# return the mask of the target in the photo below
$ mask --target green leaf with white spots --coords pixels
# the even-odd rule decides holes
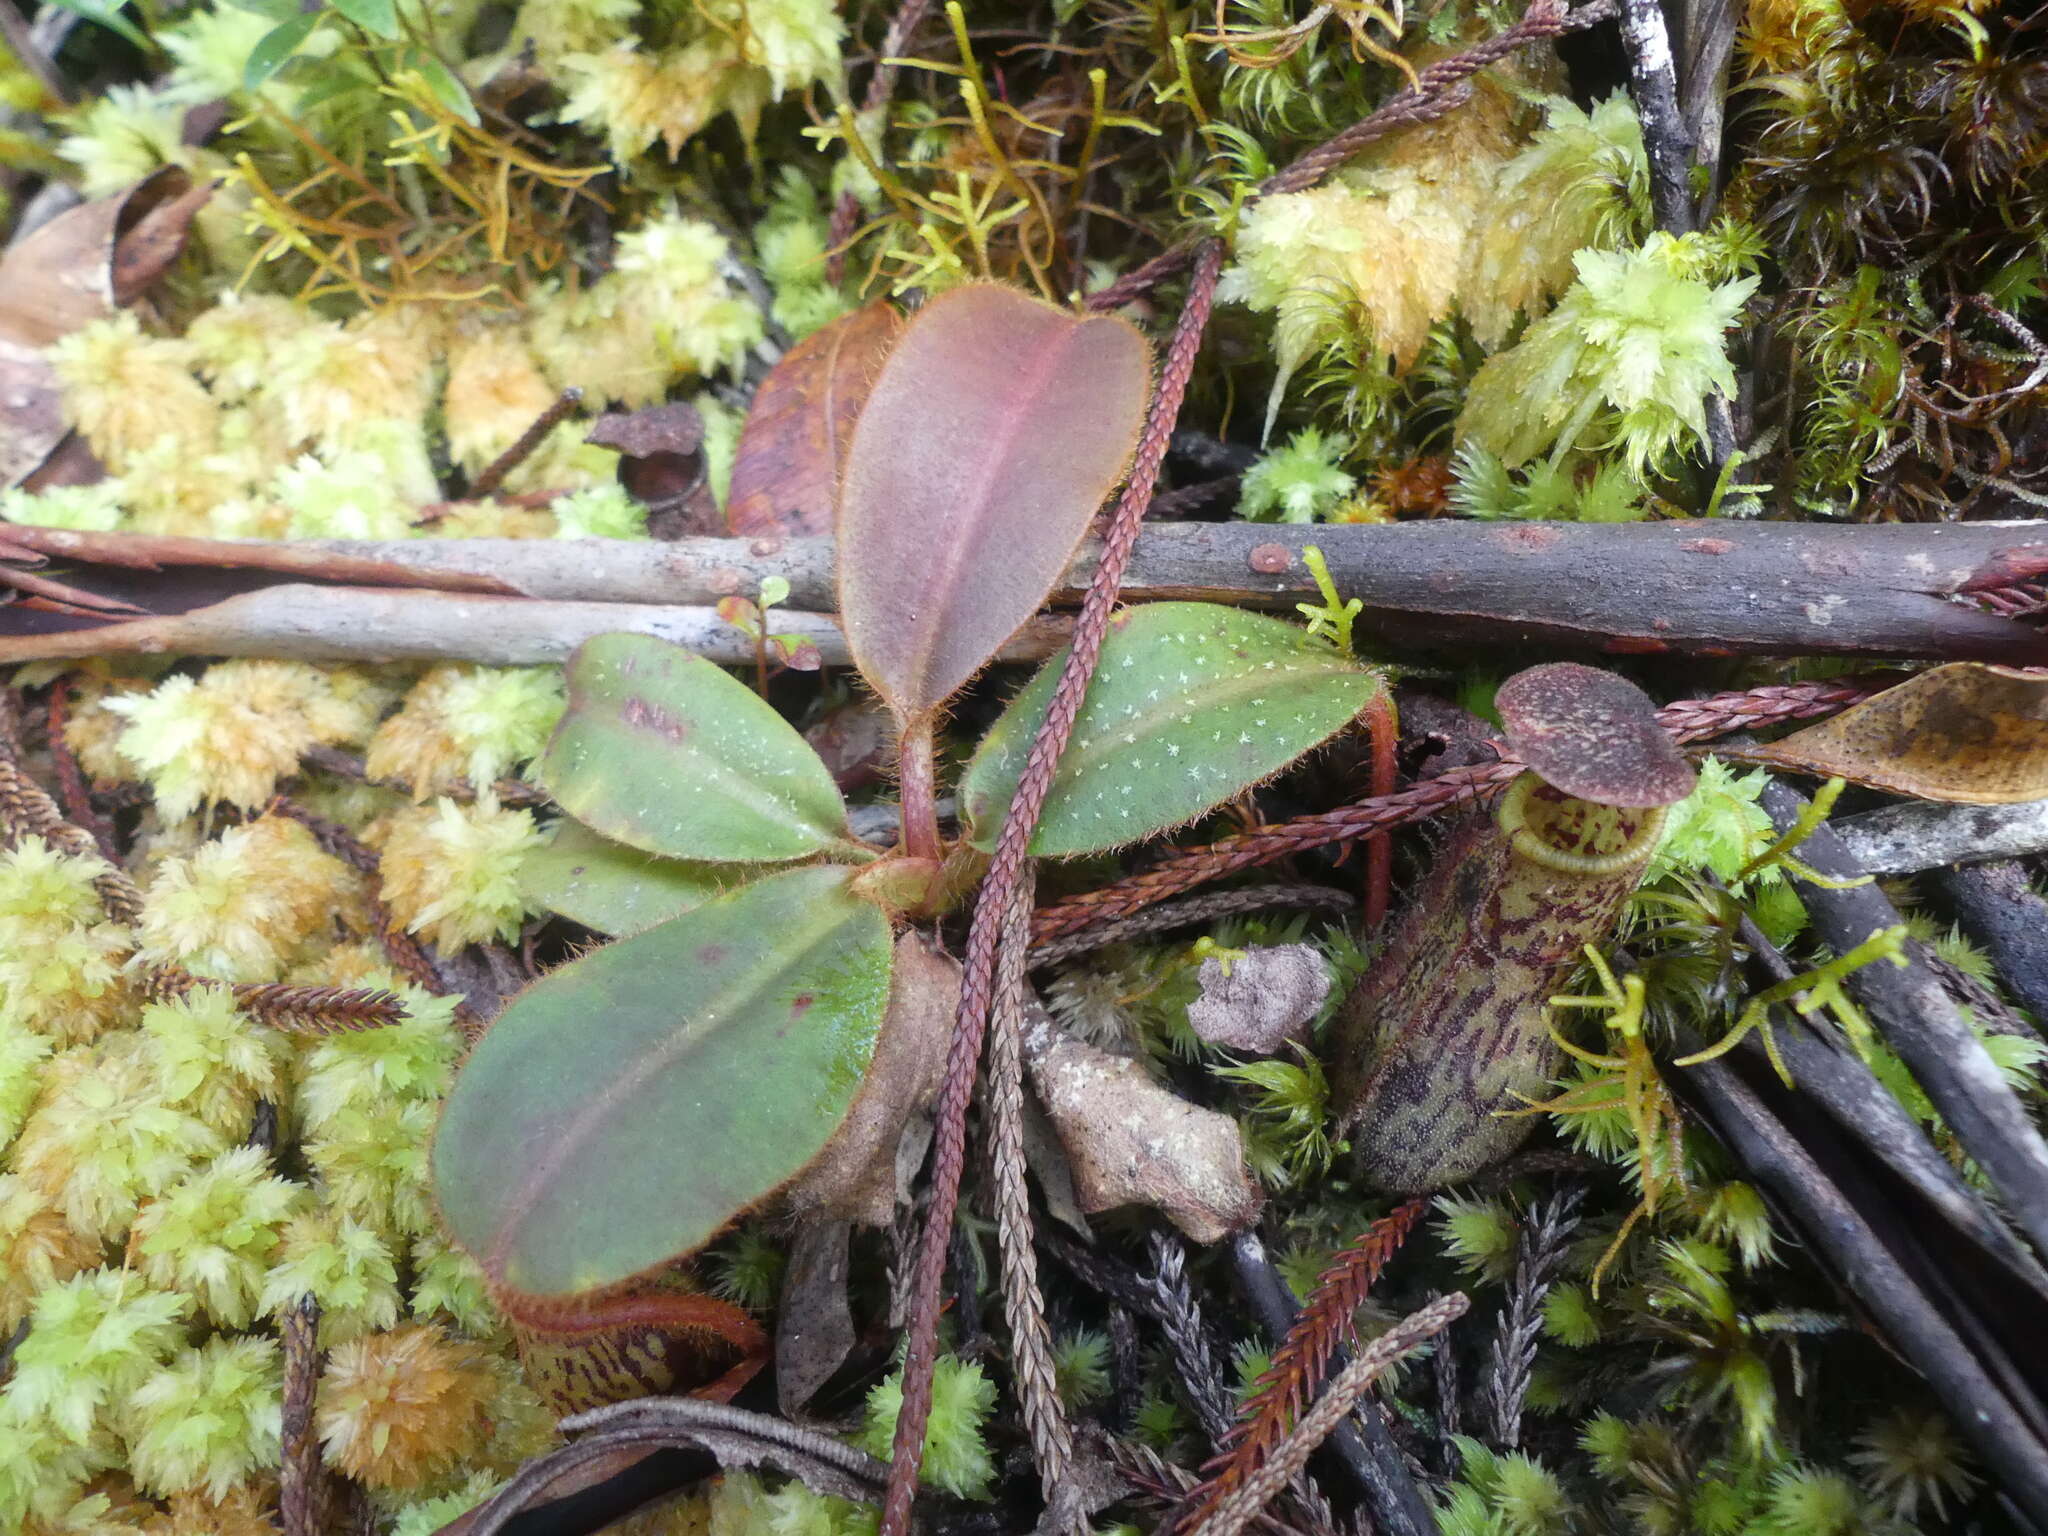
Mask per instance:
[[[765,873],[761,865],[721,864],[659,858],[605,838],[572,819],[561,819],[548,846],[522,861],[519,874],[522,891],[533,903],[608,935],[635,934],[696,907]]]
[[[1034,855],[1065,856],[1104,851],[1189,822],[1274,774],[1342,729],[1384,685],[1380,675],[1281,619],[1216,605],[1166,602],[1127,609],[1113,621],[1095,674],[1030,846]],[[977,847],[991,850],[1066,656],[1061,651],[1014,700],[983,742],[961,785],[961,803]]]
[[[854,1105],[872,1061],[893,973],[890,925],[878,907],[851,894],[845,867],[812,866],[765,877],[645,932],[607,945],[549,973],[513,1001],[460,1067],[431,1149],[435,1197],[448,1230],[501,1288],[531,1296],[563,1297],[622,1282],[699,1248],[737,1217],[787,1184],[822,1152]]]
[[[645,635],[599,635],[580,646],[566,668],[569,706],[538,766],[538,779],[566,812],[609,839],[664,857],[715,862],[775,862],[851,846],[844,803],[827,768],[797,731],[759,696],[718,667],[680,647]]]

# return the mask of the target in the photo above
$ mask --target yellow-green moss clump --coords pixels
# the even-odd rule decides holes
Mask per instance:
[[[461,1044],[451,1001],[405,985],[375,958],[370,877],[322,851],[300,824],[273,815],[201,837],[195,822],[151,823],[136,861],[145,899],[138,929],[110,921],[91,882],[107,867],[28,838],[0,856],[0,925],[10,925],[0,1017],[0,1332],[28,1324],[0,1399],[0,1530],[253,1531],[274,1506],[281,1405],[280,1319],[310,1295],[322,1309],[319,1339],[331,1351],[320,1386],[320,1428],[332,1464],[364,1482],[394,1515],[407,1501],[498,1478],[548,1442],[547,1418],[519,1377],[504,1328],[473,1265],[441,1241],[426,1197],[426,1141]],[[217,987],[151,1002],[136,983],[139,965],[173,965],[234,980],[280,980],[323,973],[402,991],[409,1017],[389,1028],[309,1040],[266,1027]],[[276,693],[281,729],[302,730],[303,691]],[[475,918],[459,897],[440,920],[502,925],[502,901]],[[217,792],[246,758],[228,750],[218,777],[190,781]],[[489,809],[483,824],[498,829],[527,813]],[[286,1163],[257,1129],[300,1150]],[[386,793],[372,812],[413,814]],[[479,809],[448,807],[462,826]]]

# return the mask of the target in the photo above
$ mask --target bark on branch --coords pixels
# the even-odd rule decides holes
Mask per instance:
[[[2048,664],[2048,634],[1967,600],[1986,573],[2048,556],[2048,523],[1852,525],[1679,521],[1636,525],[1419,523],[1385,526],[1163,525],[1141,533],[1122,592],[1127,600],[1186,598],[1287,609],[1316,592],[1300,553],[1311,542],[1323,550],[1339,590],[1364,601],[1363,632],[1393,646],[1536,646],[1622,653],[1803,654]],[[145,649],[318,657],[413,656],[501,662],[556,660],[585,635],[618,628],[662,634],[722,660],[749,660],[752,646],[708,611],[721,596],[754,594],[770,575],[788,580],[791,592],[770,627],[817,637],[829,663],[844,657],[826,613],[835,599],[830,538],[687,539],[670,543],[511,540],[287,543],[193,540],[11,528],[8,538],[83,567],[66,572],[72,584],[140,604],[158,617],[107,622],[15,606],[0,614],[0,662]],[[1075,603],[1097,567],[1098,546],[1085,546],[1053,602]],[[1013,657],[1045,655],[1053,629],[1021,636]],[[249,587],[271,574],[291,582],[340,581],[349,587]],[[213,583],[225,568],[239,585],[230,597]],[[362,583],[443,591],[375,592]]]

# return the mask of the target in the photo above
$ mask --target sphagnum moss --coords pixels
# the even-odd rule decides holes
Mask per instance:
[[[2011,6],[1755,4],[1735,61],[1754,105],[1720,226],[1675,240],[1651,231],[1640,126],[1621,96],[1562,98],[1556,59],[1535,49],[1470,110],[1390,140],[1316,191],[1243,204],[1256,182],[1408,83],[1379,48],[1424,61],[1478,34],[1473,6],[1341,26],[1211,48],[1126,0],[1091,4],[1049,50],[994,53],[979,29],[1054,21],[971,7],[953,44],[903,42],[947,71],[904,71],[895,106],[835,116],[849,60],[879,44],[881,18],[804,0],[645,8],[613,0],[523,0],[500,29],[463,3],[416,17],[449,79],[432,86],[403,49],[324,15],[297,60],[255,85],[246,66],[270,19],[215,3],[145,22],[170,69],[45,123],[11,62],[0,80],[25,132],[102,196],[167,163],[225,181],[152,304],[81,328],[53,349],[64,413],[110,472],[97,486],[7,491],[0,512],[25,525],[226,536],[638,536],[648,511],[617,486],[618,455],[582,441],[597,412],[692,396],[705,419],[707,484],[724,496],[748,378],[777,346],[877,292],[983,278],[1093,288],[1208,219],[1235,237],[1221,332],[1192,385],[1205,425],[1264,402],[1275,447],[1247,485],[1251,507],[1314,520],[1401,514],[1390,487],[1415,464],[1457,465],[1448,502],[1466,515],[1611,519],[1693,509],[1703,405],[1742,363],[1785,386],[1759,409],[1788,425],[1757,474],[1781,504],[1916,515],[2026,480],[2024,398],[1954,422],[1922,402],[1995,395],[2033,366],[1979,298],[2039,330],[2043,87]],[[331,1457],[376,1485],[379,1523],[418,1536],[477,1501],[546,1436],[479,1271],[439,1234],[423,1193],[426,1141],[460,1041],[449,1004],[409,990],[409,1024],[309,1045],[272,1034],[213,989],[147,1002],[145,965],[241,980],[394,987],[376,909],[448,948],[520,937],[519,864],[542,830],[532,812],[451,798],[524,766],[560,705],[549,671],[163,660],[77,668],[65,738],[96,790],[150,800],[122,847],[146,900],[133,930],[99,908],[91,863],[25,838],[0,860],[0,1332],[28,1321],[0,1400],[0,1529],[246,1536],[276,1508],[277,1320],[308,1294],[321,1303]],[[1474,1447],[1445,1496],[1445,1530],[1878,1531],[1941,1520],[1976,1475],[1915,1402],[1806,1433],[1783,1381],[1858,1382],[1822,1289],[1750,1187],[1697,1135],[1675,1144],[1672,1189],[1589,1283],[1646,1171],[1623,1106],[1558,1125],[1624,1192],[1590,1217],[1544,1313],[1548,1334],[1528,1396],[1545,1444],[1520,1454]],[[1646,983],[1646,1028],[1726,1026],[1728,908],[1710,893],[1754,852],[1744,781],[1707,770],[1718,799],[1679,809],[1622,935]],[[1055,985],[1060,1013],[1118,1044],[1188,1052],[1186,945],[1150,945]],[[741,1476],[638,1521],[652,1531],[865,1531],[856,1508]],[[1446,1283],[1510,1284],[1526,1192],[1514,1186],[1446,1200],[1436,1262]],[[1291,1186],[1280,1215],[1297,1271],[1383,1213],[1340,1178]],[[966,1365],[946,1374],[932,1470],[974,1492],[988,1467],[986,1384]],[[522,498],[423,520],[573,385],[586,399],[506,481]],[[264,807],[281,787],[384,855],[370,877]],[[1189,1419],[1157,1359],[1141,1365],[1139,1432],[1190,1454]],[[1268,1112],[1261,1134],[1273,1174],[1322,1164],[1321,1131]],[[1800,915],[1768,875],[1733,894],[1776,941],[1793,943]],[[359,754],[406,795],[301,770],[313,746]],[[488,84],[531,65],[554,99],[511,107]],[[1232,35],[1294,26],[1285,7],[1256,4],[1223,18]],[[188,143],[189,109],[223,101],[231,124],[207,144]],[[1652,1406],[1603,1418],[1617,1380]],[[1880,1054],[1872,1064],[1918,1110],[1910,1078]],[[446,1413],[395,1390],[409,1371]]]

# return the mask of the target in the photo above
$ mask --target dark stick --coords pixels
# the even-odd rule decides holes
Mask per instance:
[[[1407,1461],[1393,1441],[1379,1405],[1369,1400],[1361,1402],[1355,1415],[1332,1434],[1325,1447],[1359,1489],[1381,1536],[1432,1536],[1438,1528],[1428,1502],[1413,1477]],[[1287,1338],[1299,1309],[1256,1235],[1247,1232],[1232,1239],[1229,1250],[1233,1274],[1253,1314],[1275,1342]],[[1342,1349],[1333,1352],[1327,1365],[1331,1377],[1342,1373],[1349,1357]]]
[[[281,1328],[284,1369],[280,1479],[280,1512],[285,1536],[319,1536],[327,1524],[328,1504],[326,1477],[314,1421],[317,1388],[324,1354],[316,1341],[321,1308],[310,1293],[301,1297],[283,1317]]]
[[[1698,144],[1680,106],[1678,82],[1670,32],[1659,0],[1620,0],[1621,28],[1629,62],[1631,91],[1638,113],[1649,167],[1653,212],[1658,228],[1677,236],[1695,232],[1700,222],[1690,183]],[[1705,420],[1709,459],[1717,470],[1732,457],[1736,446],[1729,401],[1716,393],[1705,400]]]
[[[1860,866],[1880,875],[1916,873],[1952,864],[1973,864],[2029,857],[2048,851],[2048,799],[2002,805],[1966,805],[1919,801],[1897,803],[1831,824]]]
[[[1928,1383],[1961,1434],[1970,1440],[2012,1499],[2038,1520],[2048,1519],[2048,1449],[2024,1415],[1864,1216],[1759,1096],[1767,1093],[1791,1114],[1799,1110],[1795,1099],[1772,1079],[1762,1078],[1754,1091],[1728,1062],[1716,1061],[1674,1075],[1674,1085],[1697,1104],[1747,1172],[1799,1225]],[[1694,1049],[1699,1042],[1685,1037],[1680,1047]]]
[[[2048,1027],[2048,904],[2032,890],[2023,867],[2010,861],[1939,870],[1930,877],[1936,890],[1954,912],[1966,934],[1989,950],[2006,990]]]
[[[2048,632],[1953,600],[1977,571],[2016,554],[2048,555],[2048,528],[1989,524],[1766,523],[1719,519],[1630,524],[1416,522],[1392,525],[1151,524],[1138,533],[1122,588],[1125,600],[1187,599],[1281,609],[1318,595],[1300,551],[1310,543],[1322,550],[1339,591],[1362,601],[1361,631],[1388,645],[1548,646],[1620,653],[1836,655],[2048,664]],[[139,563],[278,571],[281,580],[341,580],[356,588],[410,583],[582,603],[705,605],[776,575],[791,585],[783,610],[819,614],[837,606],[832,539],[683,539],[667,543],[525,540],[279,542],[169,539],[11,527],[8,536],[73,565],[73,582],[116,590],[162,612],[152,572],[125,569]],[[36,637],[0,625],[0,660],[26,660],[76,641],[102,652],[128,649],[177,618],[122,621],[83,631]],[[1053,604],[1079,603],[1100,561],[1102,545],[1089,542],[1051,595]]]
[[[1695,145],[1679,108],[1676,72],[1668,27],[1658,0],[1620,0],[1621,29],[1627,50],[1632,94],[1640,121],[1650,173],[1652,205],[1658,227],[1673,234],[1691,233],[1698,225],[1688,182]]]
[[[1835,1123],[1842,1135],[1860,1144],[1961,1233],[1981,1245],[2044,1302],[2048,1302],[2048,1275],[1936,1148],[1890,1092],[1857,1057],[1790,1010],[1780,1008],[1773,1019],[1777,1046],[1801,1095],[1818,1105]],[[1773,982],[1789,979],[1796,970],[1747,915],[1740,922],[1740,938]]]
[[[2013,1215],[2040,1252],[2048,1253],[2048,1146],[1937,978],[1924,964],[1910,961],[1903,968],[1881,961],[1854,972],[1844,984],[1925,1091],[1962,1146],[1990,1176]],[[1840,954],[1901,919],[1876,882],[1830,890],[1795,877],[1793,882],[1820,938]],[[1832,832],[1823,825],[1799,846],[1796,856],[1823,875],[1844,880],[1862,874]],[[1760,801],[1781,832],[1794,823],[1808,802],[1787,786],[1774,780],[1764,790]]]
[[[77,100],[74,91],[38,38],[14,0],[0,0],[0,33],[19,61],[58,102],[68,105]]]

